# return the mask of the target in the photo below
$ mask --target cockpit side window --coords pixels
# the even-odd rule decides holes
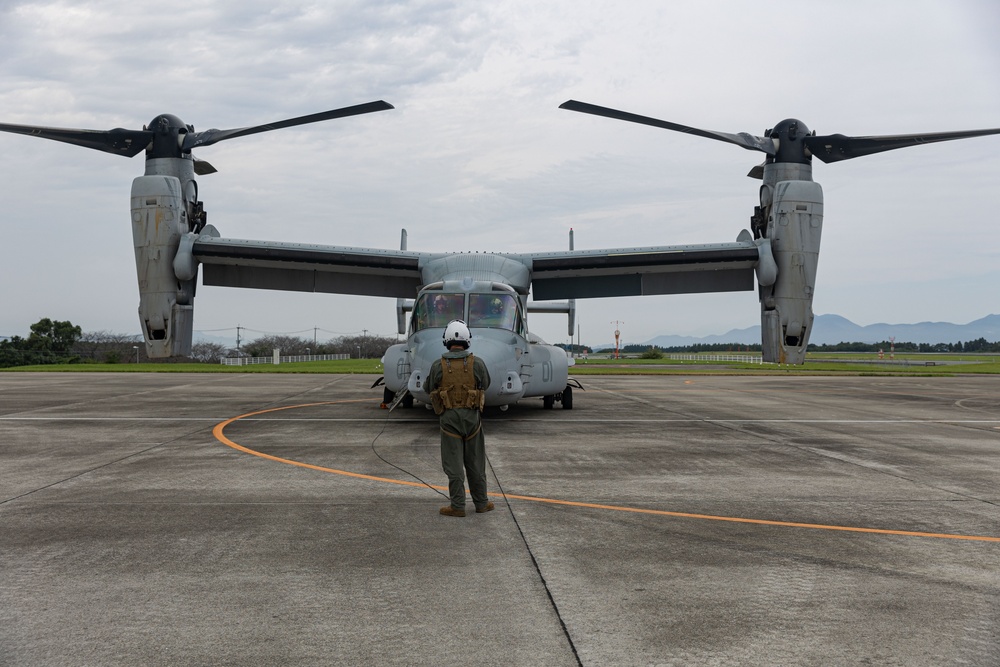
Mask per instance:
[[[445,328],[450,321],[458,319],[464,319],[465,303],[464,294],[423,293],[419,296],[414,306],[411,322],[411,331],[417,331],[427,328]]]
[[[514,331],[519,318],[516,299],[512,295],[504,294],[491,293],[487,294],[470,294],[469,315],[469,327],[480,327],[499,328]]]

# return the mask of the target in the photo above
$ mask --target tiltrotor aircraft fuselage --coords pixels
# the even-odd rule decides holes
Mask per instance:
[[[406,406],[416,399],[430,404],[425,384],[431,366],[444,352],[442,335],[447,324],[457,319],[467,322],[473,337],[472,352],[487,363],[491,378],[486,397],[487,406],[507,406],[523,398],[542,397],[546,408],[558,401],[566,408],[572,408],[572,385],[568,372],[574,361],[562,348],[546,344],[529,333],[527,312],[536,308],[527,302],[529,284],[527,264],[517,258],[496,254],[470,253],[427,258],[421,269],[422,286],[415,300],[398,299],[397,304],[398,332],[407,334],[406,342],[389,347],[382,359],[384,370],[384,401],[389,405],[397,395]],[[565,312],[569,317],[569,330],[573,328],[574,303],[567,302],[544,307],[545,312]]]

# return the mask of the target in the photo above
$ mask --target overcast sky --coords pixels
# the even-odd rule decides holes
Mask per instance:
[[[820,134],[874,135],[1000,127],[1000,4],[992,0],[890,1],[509,1],[318,2],[174,0],[168,3],[0,0],[0,122],[94,129],[139,128],[160,113],[173,113],[197,129],[242,127],[382,99],[397,109],[236,139],[194,151],[220,171],[198,179],[210,222],[226,237],[396,249],[401,227],[408,228],[410,251],[562,251],[572,226],[578,249],[733,241],[749,223],[760,183],[745,176],[763,155],[718,142],[556,108],[570,98],[712,130],[761,134],[784,118],[797,117]],[[825,222],[814,313],[837,313],[857,323],[970,322],[1000,309],[1000,136],[906,149],[830,165],[815,162],[814,177],[825,189]],[[87,331],[138,333],[138,299],[129,217],[131,179],[143,174],[143,161],[23,136],[0,134],[0,335],[23,335],[41,317],[72,321]],[[356,332],[395,334],[394,299],[200,287],[195,303],[195,329],[225,336],[288,333],[323,339]],[[579,301],[583,343],[611,342],[617,320],[625,342],[641,342],[660,334],[707,335],[760,323],[755,292]],[[535,315],[529,326],[549,342],[567,341],[565,316]]]

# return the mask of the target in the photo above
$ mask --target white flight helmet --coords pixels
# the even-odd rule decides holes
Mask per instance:
[[[461,320],[452,320],[447,326],[443,335],[443,343],[446,348],[456,344],[468,349],[471,342],[471,333],[465,322]]]

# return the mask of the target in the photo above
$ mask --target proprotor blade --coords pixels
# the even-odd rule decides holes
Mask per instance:
[[[755,150],[774,155],[775,151],[774,142],[769,138],[759,137],[745,133],[731,134],[701,129],[599,106],[573,100],[569,100],[558,107],[566,109],[667,129],[734,144],[749,150]]]
[[[840,161],[906,147],[980,136],[1000,134],[1000,128],[991,129],[904,135],[851,137],[840,134],[806,137],[805,142],[812,155],[826,163]]]
[[[226,130],[210,129],[200,132],[189,133],[185,135],[182,150],[187,153],[194,148],[211,145],[224,140],[279,129],[344,117],[369,113],[379,111],[393,109],[392,105],[382,100],[299,117],[250,127]]]
[[[153,137],[153,132],[142,130],[129,130],[118,128],[106,131],[79,129],[69,129],[9,124],[0,124],[0,131],[40,137],[115,154],[132,157],[143,151],[149,144]]]

